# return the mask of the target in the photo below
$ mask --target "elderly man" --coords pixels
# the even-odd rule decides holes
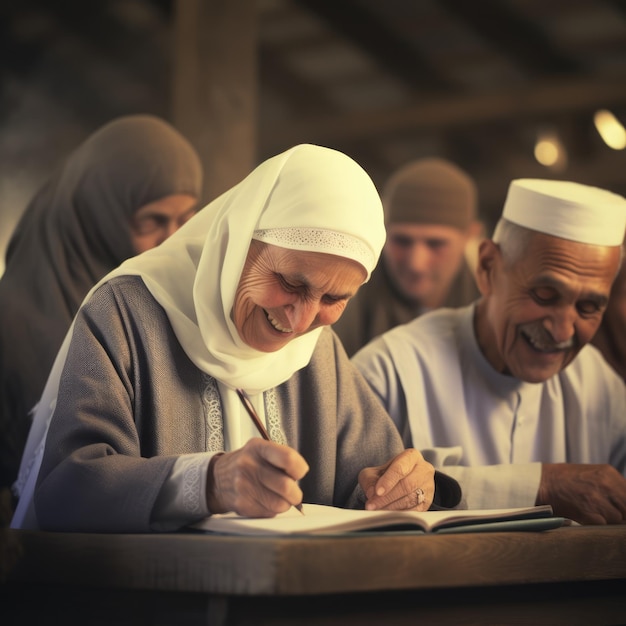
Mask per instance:
[[[465,308],[437,310],[381,336],[356,354],[353,359],[392,416],[406,443],[421,449],[427,459],[460,481],[469,508],[484,508],[551,504],[556,513],[583,523],[624,523],[626,516],[626,385],[589,342],[600,325],[620,263],[626,220],[626,199],[610,192],[570,182],[524,179],[511,182],[503,213],[492,238],[480,244],[477,279],[483,297]]]
[[[387,237],[380,261],[370,281],[362,286],[334,327],[349,355],[353,354],[370,340],[397,325],[408,322],[425,312],[443,306],[460,306],[471,303],[479,294],[473,274],[465,259],[469,244],[482,228],[476,217],[477,192],[475,184],[468,174],[452,163],[440,158],[426,158],[410,162],[390,177],[382,192],[387,232]]]

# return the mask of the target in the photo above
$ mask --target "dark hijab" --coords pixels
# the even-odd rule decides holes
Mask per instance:
[[[60,170],[36,194],[26,209],[9,242],[6,255],[6,268],[0,283],[0,486],[8,486],[14,481],[30,423],[29,412],[38,401],[58,350],[77,310],[88,290],[104,275],[134,254],[130,225],[132,216],[141,206],[172,194],[187,194],[201,199],[202,169],[198,155],[189,142],[167,123],[153,116],[134,115],[116,119],[95,132],[71,154]]]

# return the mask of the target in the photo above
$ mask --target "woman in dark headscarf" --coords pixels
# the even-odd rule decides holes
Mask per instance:
[[[24,213],[8,245],[5,272],[0,282],[0,487],[10,486],[15,479],[30,423],[29,413],[38,401],[58,350],[77,310],[88,291],[98,280],[126,259],[159,244],[195,213],[202,190],[202,169],[198,155],[190,143],[171,126],[159,118],[146,115],[131,115],[112,121],[95,132],[71,154],[58,173],[38,191]]]

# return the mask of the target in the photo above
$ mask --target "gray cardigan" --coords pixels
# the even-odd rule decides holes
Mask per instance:
[[[203,396],[209,378],[190,361],[177,340],[166,315],[138,276],[119,277],[100,287],[77,315],[73,337],[60,383],[57,404],[50,427],[35,494],[35,504],[40,527],[49,530],[149,532],[152,508],[179,454],[207,451],[209,438]],[[336,335],[328,328],[323,331],[309,364],[276,389],[281,425],[289,445],[301,452],[311,469],[300,483],[306,502],[356,508],[363,507],[359,500],[358,473],[363,467],[381,465],[404,449],[394,424],[355,367],[349,361]]]

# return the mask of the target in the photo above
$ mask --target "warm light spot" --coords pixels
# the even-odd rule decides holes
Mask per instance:
[[[567,154],[564,147],[558,138],[554,133],[542,132],[539,136],[535,145],[534,152],[535,159],[541,164],[549,168],[561,170],[565,168],[567,161]]]
[[[558,148],[551,140],[541,140],[536,143],[534,154],[537,161],[543,165],[548,166],[554,165],[558,160],[559,153]]]
[[[600,110],[595,113],[594,118],[595,127],[605,143],[612,149],[619,150],[626,148],[626,130],[619,120],[608,110]]]

